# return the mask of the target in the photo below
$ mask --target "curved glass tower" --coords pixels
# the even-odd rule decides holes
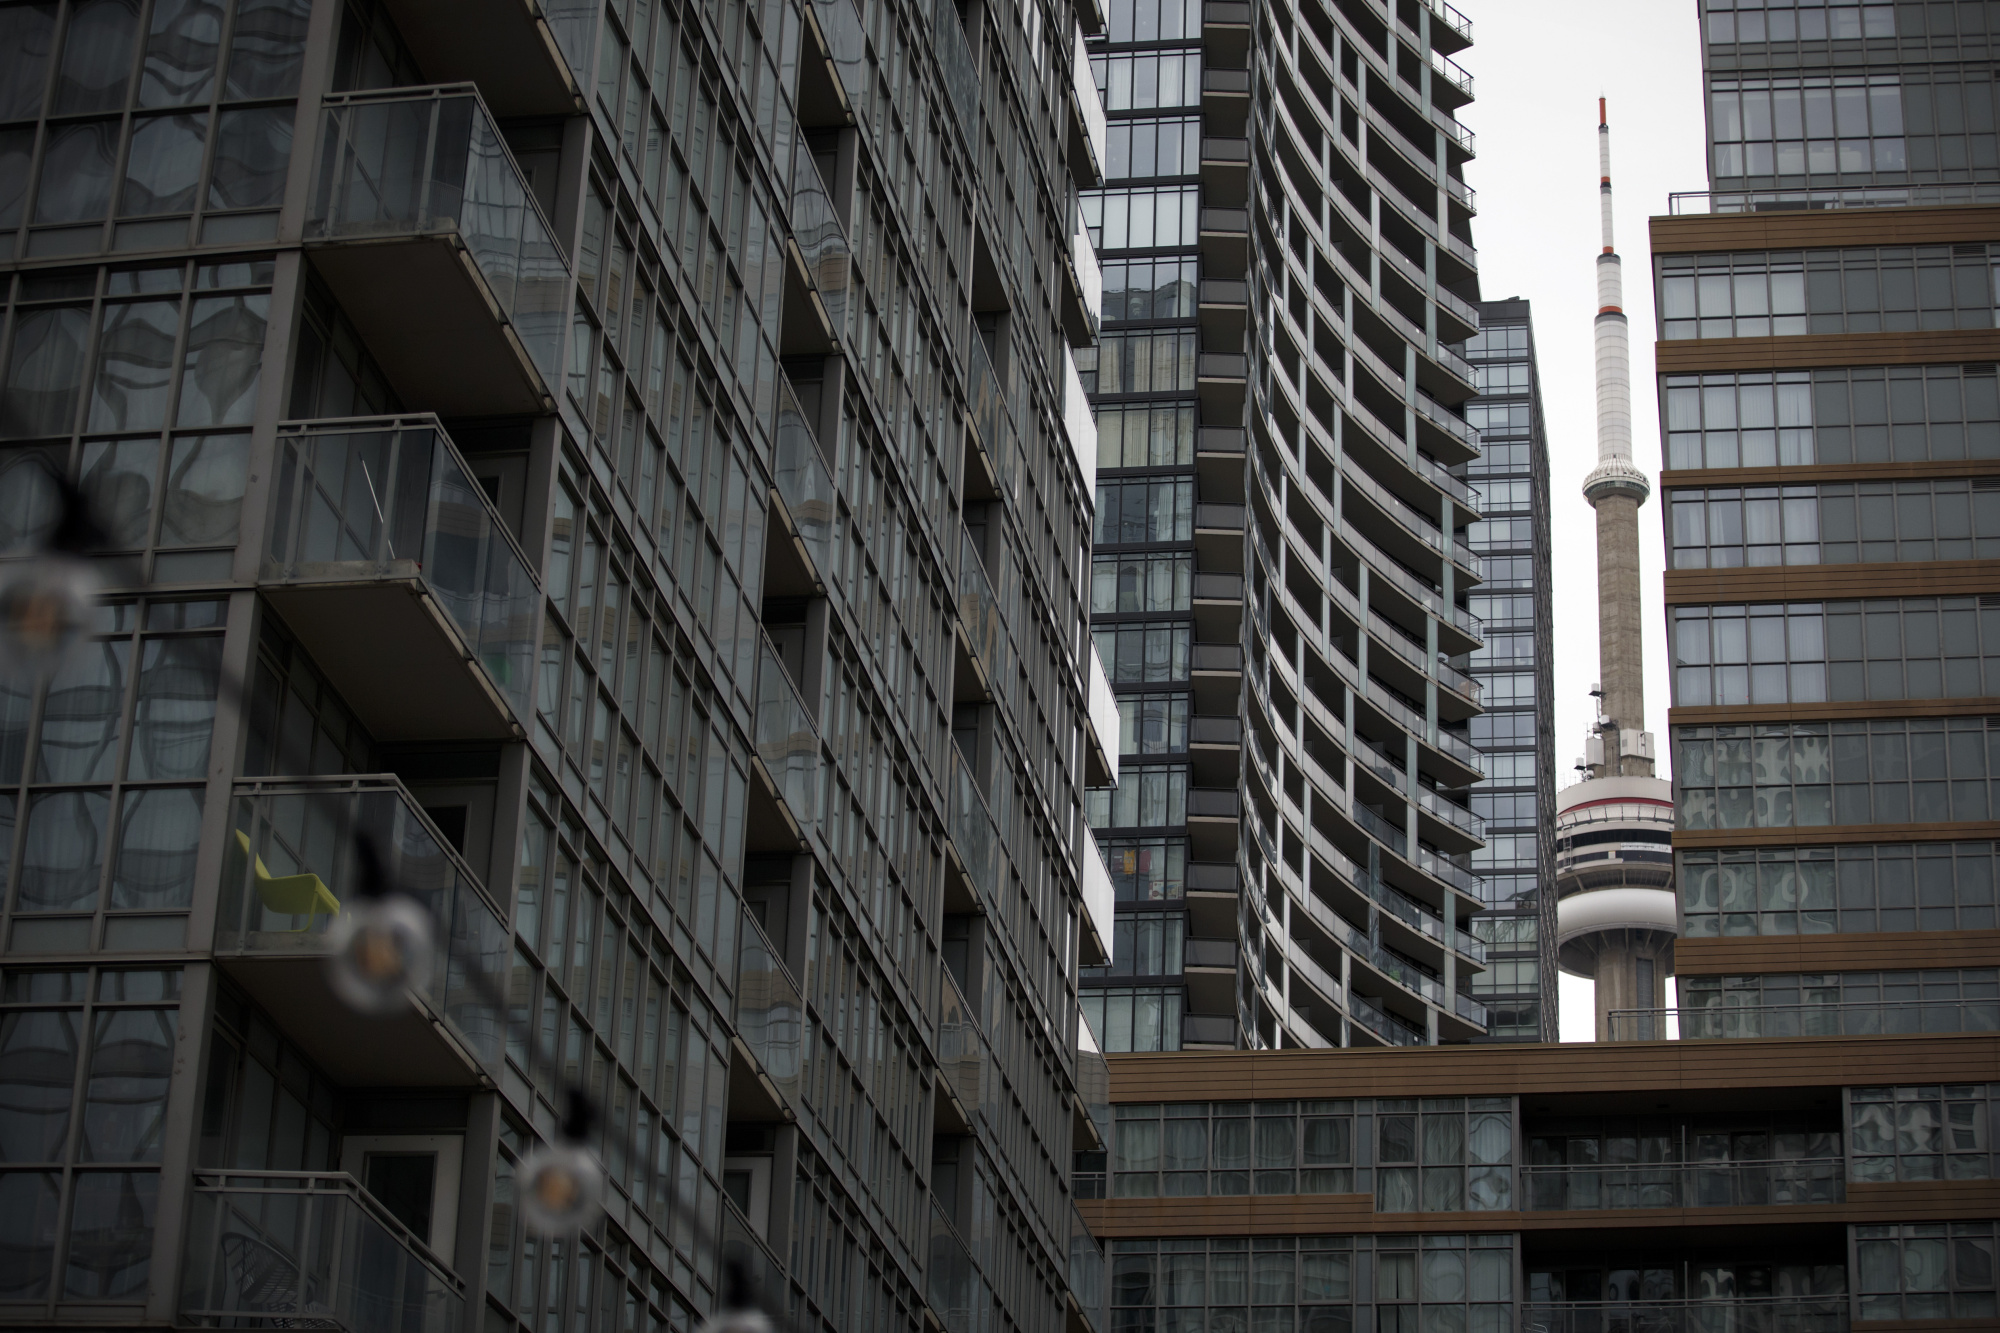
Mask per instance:
[[[1105,333],[1095,353],[1099,495],[1091,622],[1123,713],[1121,783],[1091,806],[1121,899],[1112,974],[1084,1002],[1111,1049],[1171,1049],[1180,1045],[1416,1045],[1479,1036],[1487,1015],[1466,991],[1484,956],[1465,922],[1483,903],[1470,858],[1484,837],[1465,792],[1483,773],[1465,727],[1481,706],[1465,665],[1483,637],[1466,595],[1483,577],[1464,530],[1479,517],[1477,494],[1451,471],[1480,453],[1461,406],[1477,392],[1471,366],[1450,347],[1478,331],[1472,195],[1459,175],[1473,142],[1453,114],[1470,100],[1470,80],[1449,58],[1470,44],[1470,25],[1448,5],[1344,3],[1252,7],[1227,1],[1138,0],[1115,6],[1093,61],[1111,119],[1106,188],[1083,205],[1105,268]]]

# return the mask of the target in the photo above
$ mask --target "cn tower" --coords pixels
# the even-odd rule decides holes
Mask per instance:
[[[1582,487],[1596,517],[1600,666],[1597,716],[1580,766],[1588,776],[1559,793],[1556,836],[1557,952],[1562,971],[1595,979],[1598,1041],[1665,1038],[1665,977],[1671,970],[1678,919],[1672,888],[1672,807],[1670,783],[1654,774],[1654,737],[1645,727],[1638,511],[1651,494],[1649,481],[1633,462],[1628,328],[1622,297],[1622,262],[1614,243],[1609,128],[1604,99],[1598,99],[1602,249],[1596,258],[1598,309],[1594,323],[1598,461]]]

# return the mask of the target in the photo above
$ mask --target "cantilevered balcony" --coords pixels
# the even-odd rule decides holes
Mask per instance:
[[[568,299],[569,269],[479,93],[469,83],[428,89],[344,95],[324,103],[321,153],[304,233],[313,263],[405,402],[447,417],[551,412]]]
[[[476,879],[393,774],[334,777],[249,779],[236,783],[226,838],[214,944],[216,960],[331,1079],[348,1086],[490,1086],[499,1068],[503,1016],[487,1003],[479,981],[497,989],[506,967],[509,932]],[[332,923],[355,904],[361,889],[360,843],[363,834],[382,857],[392,889],[418,900],[437,924],[431,979],[400,1016],[376,1017],[357,1014],[333,994],[325,962]]]
[[[325,1329],[359,1333],[463,1333],[465,1284],[351,1175],[328,1173],[197,1173],[193,1181],[179,1305],[179,1326],[239,1329]]]
[[[378,740],[510,739],[522,736],[541,615],[538,583],[498,513],[434,417],[408,417],[291,424],[280,428],[278,463],[260,589]]]

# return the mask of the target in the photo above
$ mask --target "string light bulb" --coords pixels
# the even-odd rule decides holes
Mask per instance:
[[[373,1016],[399,1013],[409,1005],[409,992],[427,989],[435,966],[435,929],[430,913],[409,897],[400,895],[364,899],[335,919],[329,933],[329,980],[337,996],[354,1011]]]
[[[30,684],[57,674],[77,651],[91,625],[103,583],[90,561],[53,549],[0,571],[0,678],[14,684]]]
[[[733,1257],[724,1259],[720,1308],[696,1329],[696,1333],[776,1333],[776,1326],[773,1320],[757,1306],[748,1273],[741,1260]]]
[[[573,1086],[567,1090],[565,1113],[555,1143],[539,1145],[523,1156],[518,1170],[519,1202],[524,1222],[530,1231],[546,1237],[570,1237],[594,1222],[602,1207],[605,1191],[605,1173],[597,1157],[583,1145],[599,1115],[595,1103],[582,1088]]]

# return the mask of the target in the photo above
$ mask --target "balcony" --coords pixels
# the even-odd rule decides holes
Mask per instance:
[[[1221,278],[1207,278],[1198,283],[1198,312],[1202,345],[1223,349],[1241,347],[1247,326],[1249,303],[1249,287],[1246,281]]]
[[[931,1202],[925,1297],[933,1320],[945,1333],[971,1333],[988,1328],[994,1317],[992,1296],[970,1256],[969,1251],[933,1195]]]
[[[1237,1026],[1234,1016],[1202,1015],[1183,1015],[1181,1037],[1182,1049],[1232,1049],[1236,1048]]]
[[[252,1175],[197,1172],[193,1180],[177,1322],[182,1326],[240,1329],[333,1329],[356,1333],[461,1333],[464,1327],[464,1283],[350,1175],[325,1173],[267,1173]]]
[[[1096,340],[1102,324],[1102,271],[1080,211],[1072,204],[1072,232],[1067,257],[1062,315],[1066,335],[1074,346],[1093,345]]]
[[[1195,458],[1201,495],[1208,501],[1219,503],[1241,503],[1245,495],[1245,431],[1239,426],[1203,426],[1197,432]]]
[[[1832,1158],[1624,1165],[1525,1165],[1520,1168],[1526,1210],[1537,1211],[1823,1205],[1845,1200],[1845,1158]]]
[[[1086,702],[1087,706],[1084,754],[1084,779],[1087,786],[1116,785],[1119,773],[1120,722],[1116,697],[1093,644],[1089,650],[1086,672]]]
[[[937,1132],[966,1134],[976,1124],[986,1093],[995,1090],[987,1087],[986,1073],[989,1062],[987,1044],[951,970],[941,967],[940,1006],[936,1037],[941,1088],[958,1123]]]
[[[1184,944],[1183,976],[1187,986],[1188,1013],[1234,1015],[1237,973],[1238,945],[1236,938],[1203,938],[1189,937]]]
[[[215,961],[276,1019],[289,1037],[336,1082],[349,1086],[488,1086],[499,1067],[503,1017],[484,997],[499,991],[505,972],[510,932],[476,880],[394,775],[239,780],[234,789],[214,936]],[[387,862],[389,883],[427,908],[438,928],[431,980],[402,1015],[362,1017],[334,996],[324,964],[327,931],[360,890],[356,834],[367,835]]]
[[[959,640],[974,683],[974,698],[989,700],[1002,696],[1012,678],[1012,645],[1009,631],[977,547],[970,534],[961,528],[957,595]]]
[[[1190,787],[1187,794],[1186,815],[1191,841],[1191,855],[1199,860],[1218,861],[1233,859],[1237,847],[1240,798],[1236,788],[1212,788]]]
[[[1349,998],[1349,1013],[1352,1021],[1382,1044],[1392,1046],[1422,1046],[1430,1044],[1429,1034],[1401,1018],[1393,1015],[1363,996],[1351,994]]]
[[[410,92],[348,94],[325,102],[322,151],[304,234],[313,263],[405,401],[448,417],[550,413],[568,309],[570,271],[479,93],[464,84]]]
[[[754,1064],[745,1063],[741,1069],[731,1071],[729,1121],[766,1121],[784,1118],[787,1105],[798,1102],[804,1055],[804,1010],[797,986],[755,917],[745,910],[741,922],[735,1023],[740,1043]]]
[[[1198,213],[1198,230],[1202,271],[1223,278],[1241,277],[1246,268],[1249,220],[1247,209],[1204,207]]]
[[[1251,28],[1251,6],[1243,0],[1205,0],[1201,7],[1202,19],[1201,39],[1206,63],[1211,63],[1216,67],[1243,68],[1246,62]]]
[[[1204,135],[1199,146],[1199,164],[1205,198],[1212,198],[1221,207],[1239,207],[1246,201],[1250,159],[1248,139],[1243,137],[1224,137]]]
[[[1243,727],[1237,715],[1216,716],[1197,714],[1189,719],[1187,742],[1193,783],[1199,787],[1217,787],[1233,784],[1238,776],[1243,743]]]
[[[500,516],[434,417],[293,423],[279,428],[278,467],[260,589],[378,741],[520,738],[530,711],[529,690],[542,621],[538,582]]]
[[[1745,1297],[1707,1300],[1604,1302],[1537,1302],[1522,1304],[1520,1328],[1526,1333],[1845,1333],[1850,1328],[1847,1296],[1806,1297]]]
[[[1245,506],[1240,504],[1200,503],[1195,508],[1193,531],[1198,566],[1206,570],[1241,574],[1244,561],[1244,537],[1247,513]]]
[[[816,726],[787,671],[767,640],[762,643],[757,677],[756,750],[753,766],[760,778],[761,800],[753,798],[752,815],[746,822],[747,853],[792,853],[807,846],[807,832],[817,826],[817,803],[820,787],[821,746]]]
[[[791,382],[780,370],[778,417],[773,464],[774,488],[779,502],[772,507],[775,535],[782,533],[791,543],[796,565],[782,559],[767,562],[765,596],[823,596],[831,560],[835,511],[835,489],[813,429],[802,410]]]
[[[788,261],[781,316],[781,356],[823,355],[838,351],[840,335],[844,328],[851,248],[813,157],[801,137],[795,150],[792,165],[791,207],[793,231],[786,253]]]
[[[1005,855],[999,829],[976,782],[955,746],[953,750],[947,797],[949,808],[948,847],[975,895],[989,906],[998,907],[998,891]],[[971,903],[950,910],[972,910]]]
[[[1243,669],[1243,650],[1238,642],[1197,642],[1192,645],[1190,655],[1190,681],[1193,687],[1195,708],[1199,713],[1217,715],[1235,713],[1241,697]],[[1232,627],[1232,637],[1242,631],[1239,623]]]
[[[1610,1041],[1655,1040],[1669,1038],[1676,1024],[1680,1039],[1792,1038],[1826,1036],[1883,1036],[2000,1031],[2000,999],[1953,999],[1936,1001],[1866,1001],[1801,1005],[1711,1006],[1611,1011],[1607,1016]]]
[[[1103,1247],[1091,1234],[1080,1213],[1072,1202],[1068,1258],[1066,1271],[1070,1297],[1071,1329],[1076,1329],[1079,1316],[1085,1323],[1080,1333],[1107,1333],[1110,1327],[1108,1305],[1109,1291]]]
[[[1092,73],[1083,34],[1079,28],[1073,31],[1068,156],[1072,177],[1078,188],[1089,189],[1102,184],[1108,159],[1108,130],[1106,113]]]

